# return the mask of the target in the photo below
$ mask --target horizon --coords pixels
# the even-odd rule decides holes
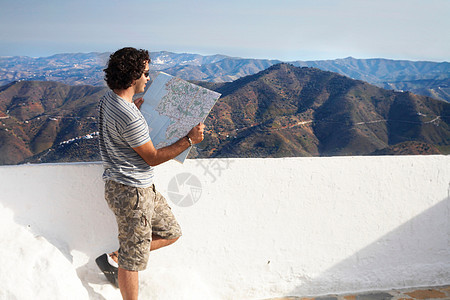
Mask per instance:
[[[275,58],[253,57],[243,57],[233,56],[221,53],[207,54],[198,53],[190,52],[179,52],[164,50],[149,50],[150,54],[154,53],[165,52],[176,54],[199,55],[206,57],[211,56],[220,55],[225,56],[229,58],[248,59],[267,60],[278,60],[282,63],[298,62],[300,61],[304,62],[317,61],[329,61],[350,59],[363,60],[384,60],[401,61],[422,62],[445,63],[449,63],[450,60],[444,60],[440,61],[434,60],[425,60],[403,59],[397,59],[385,57],[369,57],[365,58],[349,56],[345,57],[341,57],[322,59],[316,59],[304,60],[300,59],[296,60],[283,60]],[[0,55],[0,59],[1,58],[26,57],[34,59],[45,58],[49,58],[53,56],[62,55],[66,55],[89,54],[93,53],[98,54],[111,53],[114,51],[87,51],[85,52],[67,52],[53,53],[48,55],[40,56],[18,55]]]
[[[0,26],[8,29],[0,32],[0,56],[46,57],[64,53],[112,52],[125,46],[148,49],[152,52],[163,51],[178,53],[193,53],[206,56],[220,54],[232,57],[297,61],[331,60],[352,57],[359,59],[379,58],[397,60],[445,62],[450,61],[450,40],[445,37],[450,26],[450,0],[432,0],[425,2],[418,0],[381,0],[374,3],[355,0],[319,0],[314,2],[302,0],[283,0],[276,3],[268,0],[229,1],[226,7],[215,1],[199,0],[187,3],[181,0],[164,1],[150,0],[133,0],[126,3],[102,0],[92,2],[85,0],[74,1],[63,0],[56,3],[45,1],[21,0],[2,4],[0,15]]]

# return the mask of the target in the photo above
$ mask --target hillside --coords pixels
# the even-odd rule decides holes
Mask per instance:
[[[407,81],[394,81],[390,82],[380,83],[379,86],[388,89],[392,89],[404,91],[410,91],[416,94],[427,96],[437,99],[443,100],[449,102],[450,96],[450,77],[445,79],[422,79]]]
[[[197,153],[201,157],[264,157],[354,155],[368,155],[400,143],[415,141],[429,146],[418,149],[416,144],[404,144],[402,154],[449,153],[450,135],[450,104],[442,101],[406,92],[398,92],[382,89],[364,82],[348,78],[331,72],[327,72],[312,68],[300,68],[287,64],[278,64],[260,73],[237,80],[231,83],[217,85],[210,83],[204,85],[223,94],[220,100],[215,106],[206,122],[210,134]]]
[[[23,81],[7,85],[0,88],[0,115],[4,116],[0,118],[0,164],[15,164],[23,161],[33,155],[44,152],[62,142],[97,131],[96,122],[96,108],[99,97],[104,93],[105,88],[88,86],[71,86],[55,82]],[[85,154],[79,159],[84,159]]]
[[[450,103],[410,93],[387,90],[331,72],[322,71],[314,68],[301,68],[286,64],[277,64],[264,71],[227,83],[195,82],[223,94],[206,120],[208,134],[204,141],[192,151],[190,157],[274,157],[307,156],[361,155],[412,154],[429,154],[450,153]],[[0,87],[0,142],[1,164],[12,164],[30,162],[58,162],[99,160],[96,135],[96,104],[106,88],[86,86],[71,86],[54,82],[32,82],[24,81]]]

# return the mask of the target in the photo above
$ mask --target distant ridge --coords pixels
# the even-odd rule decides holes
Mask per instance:
[[[359,59],[348,57],[343,59],[308,61],[293,61],[289,63],[299,67],[314,67],[326,71],[332,71],[351,78],[361,80],[388,89],[409,91],[419,94],[450,102],[450,62],[413,61],[384,59]],[[104,86],[103,69],[110,53],[76,53],[74,54],[59,54],[48,57],[37,58],[23,57],[0,57],[0,85],[20,80],[35,80],[56,81],[72,85],[78,85],[87,84],[97,86]],[[194,80],[214,82],[230,82],[242,77],[257,73],[282,61],[276,60],[239,58],[222,55],[216,55],[204,56],[195,54],[161,51],[151,53],[152,63],[151,68],[154,76],[157,71],[162,71],[187,80]]]

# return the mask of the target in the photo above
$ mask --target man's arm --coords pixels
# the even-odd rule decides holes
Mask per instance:
[[[187,137],[191,139],[192,143],[195,144],[200,143],[203,139],[203,134],[205,125],[201,123],[191,129],[187,136],[182,138],[173,144],[159,149],[156,149],[151,141],[148,142],[138,147],[132,148],[151,166],[155,166],[165,162],[174,158],[191,146]]]

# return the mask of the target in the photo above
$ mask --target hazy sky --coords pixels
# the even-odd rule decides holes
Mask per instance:
[[[382,58],[441,61],[450,61],[450,0],[250,0],[187,0],[15,0],[0,0],[0,56],[22,55],[33,56],[47,56],[58,53],[77,52],[110,52],[124,46],[131,46],[157,51],[162,50],[203,54],[222,54],[241,57],[278,59],[288,61],[344,58],[350,56],[357,58]]]

